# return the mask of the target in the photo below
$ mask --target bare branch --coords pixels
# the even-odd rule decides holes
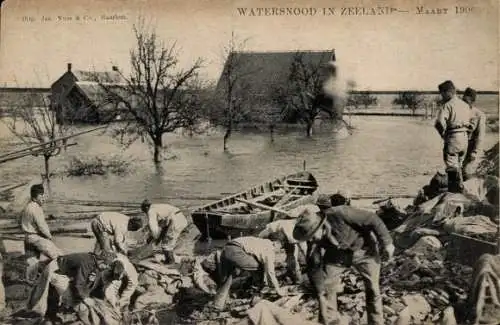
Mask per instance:
[[[158,162],[159,151],[162,147],[162,138],[163,134],[174,131],[179,128],[191,123],[183,112],[192,101],[189,97],[194,96],[190,90],[191,81],[196,79],[202,62],[200,59],[184,71],[179,69],[178,51],[175,43],[168,45],[159,40],[154,28],[147,28],[142,17],[138,24],[134,25],[133,30],[136,41],[135,47],[130,51],[130,58],[131,72],[129,76],[125,76],[120,72],[124,84],[119,86],[99,83],[109,102],[125,113],[125,121],[115,133],[123,141],[127,137],[128,143],[141,139],[149,139],[154,146],[155,152],[154,161]]]

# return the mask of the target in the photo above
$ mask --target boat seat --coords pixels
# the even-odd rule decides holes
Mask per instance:
[[[272,192],[269,192],[251,199],[248,199],[248,201],[253,202],[258,202],[263,201],[271,197],[276,196],[281,196],[285,195],[285,191],[282,189],[277,190]]]

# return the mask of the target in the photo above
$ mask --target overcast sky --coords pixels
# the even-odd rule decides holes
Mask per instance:
[[[158,34],[167,42],[176,41],[182,51],[181,66],[186,66],[198,57],[205,58],[205,77],[217,80],[223,64],[222,48],[228,41],[233,30],[240,39],[248,38],[247,49],[254,51],[336,50],[338,64],[345,78],[355,80],[359,89],[386,90],[412,89],[435,90],[438,83],[447,79],[453,80],[460,89],[469,86],[483,90],[498,90],[498,57],[499,49],[498,4],[497,0],[475,1],[379,1],[379,6],[385,6],[408,12],[395,11],[387,15],[365,15],[351,8],[350,15],[342,15],[342,7],[364,5],[370,10],[372,1],[343,1],[321,0],[295,1],[163,0],[82,0],[78,1],[50,0],[6,0],[2,6],[0,50],[0,84],[10,86],[48,86],[64,73],[68,62],[72,62],[74,69],[91,70],[109,69],[114,64],[128,71],[129,51],[134,44],[132,26],[141,15],[157,26]],[[259,8],[263,7],[316,8],[316,14],[301,16],[241,16],[237,8]],[[432,8],[448,8],[447,14],[417,14],[417,4]],[[456,14],[456,5],[474,7],[470,14]],[[322,8],[335,7],[335,15],[325,16]],[[123,16],[115,20],[102,20],[102,16]],[[73,21],[58,20],[58,16],[71,16]],[[50,17],[53,21],[41,22],[42,16]]]

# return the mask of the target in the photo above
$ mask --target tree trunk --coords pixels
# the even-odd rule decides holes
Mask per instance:
[[[312,136],[313,128],[313,122],[307,122],[306,129],[306,135],[307,137],[311,137]]]
[[[224,151],[226,151],[228,150],[227,146],[227,142],[229,138],[231,135],[232,131],[232,127],[228,126],[228,128],[226,130],[223,140],[223,147]]]
[[[271,142],[274,142],[274,128],[275,128],[274,124],[272,124],[269,126],[270,134]]]
[[[159,164],[161,160],[162,143],[162,135],[158,136],[154,139],[153,138],[154,146],[154,162],[155,164]]]
[[[50,155],[44,155],[44,160],[45,174],[45,178],[46,178],[48,182],[50,178],[49,170],[50,169],[49,167],[49,163]]]

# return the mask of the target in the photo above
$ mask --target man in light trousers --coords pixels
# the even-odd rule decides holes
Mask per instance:
[[[141,210],[147,215],[149,228],[151,233],[150,243],[152,241],[156,244],[160,244],[165,256],[165,264],[170,264],[175,263],[174,249],[181,234],[187,227],[188,223],[186,218],[180,209],[169,204],[151,204],[148,200],[144,200],[141,205]]]
[[[444,102],[443,106],[439,112],[435,123],[435,127],[444,142],[443,157],[446,167],[446,171],[448,175],[448,192],[459,193],[463,191],[463,183],[462,170],[464,161],[468,146],[468,134],[471,126],[470,122],[472,115],[469,105],[457,97],[455,85],[449,79],[438,86],[442,98]]]

